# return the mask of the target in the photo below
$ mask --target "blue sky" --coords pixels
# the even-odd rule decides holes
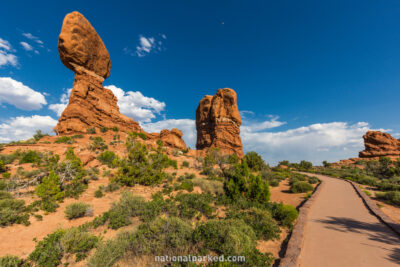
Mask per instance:
[[[74,74],[62,64],[58,56],[57,42],[64,15],[75,10],[81,12],[93,25],[103,40],[110,54],[112,63],[111,75],[104,83],[119,96],[119,104],[122,112],[139,120],[147,131],[177,126],[183,129],[185,139],[193,148],[195,136],[194,127],[195,109],[203,95],[215,93],[218,88],[229,87],[235,89],[238,95],[238,104],[243,116],[242,137],[246,150],[257,150],[270,164],[285,159],[295,161],[306,159],[318,163],[325,159],[332,161],[355,156],[363,148],[361,135],[369,129],[380,129],[389,131],[397,137],[400,130],[400,74],[400,1],[126,1],[114,1],[110,5],[110,1],[67,1],[60,4],[54,1],[3,1],[0,25],[0,142],[28,137],[37,127],[49,131],[52,127],[68,98],[68,91],[72,86]]]

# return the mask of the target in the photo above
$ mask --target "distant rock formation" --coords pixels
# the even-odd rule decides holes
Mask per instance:
[[[94,127],[99,128],[105,127],[109,128],[118,127],[120,131],[129,132],[142,132],[141,126],[131,118],[121,114],[117,103],[117,99],[110,90],[102,86],[103,81],[110,75],[111,63],[109,54],[103,42],[95,30],[86,18],[78,12],[73,12],[66,15],[64,20],[59,38],[58,47],[60,57],[64,65],[75,72],[75,80],[68,105],[62,114],[54,130],[58,134],[63,134],[86,133],[87,129]]]
[[[236,154],[240,157],[243,157],[243,147],[240,136],[241,119],[237,104],[237,96],[235,91],[229,88],[225,88],[223,89],[219,89],[214,96],[206,95],[200,102],[196,112],[196,121],[197,139],[196,148],[199,150],[207,150],[213,147],[219,148],[223,153],[230,154]]]
[[[160,133],[148,133],[147,136],[150,140],[161,140],[165,146],[172,148],[183,150],[186,150],[187,148],[186,144],[182,138],[183,134],[179,129],[175,128],[174,127],[171,131],[167,129],[162,130]]]
[[[387,133],[383,133],[379,131],[368,131],[363,137],[365,146],[365,150],[360,152],[359,155],[360,158],[378,158],[383,156],[392,158],[396,158],[400,157],[400,140],[396,139]]]

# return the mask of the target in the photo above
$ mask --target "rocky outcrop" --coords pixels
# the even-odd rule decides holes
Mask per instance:
[[[400,157],[400,140],[393,137],[389,134],[378,131],[368,131],[363,137],[365,146],[365,150],[360,152],[359,155],[360,158],[378,158],[383,156],[392,158],[396,158]]]
[[[117,127],[120,131],[129,132],[142,132],[139,124],[132,119],[121,114],[117,103],[117,99],[110,90],[103,87],[102,82],[110,75],[111,62],[107,49],[98,34],[86,18],[78,12],[72,12],[65,17],[59,38],[58,47],[60,57],[65,66],[75,72],[75,80],[68,105],[62,114],[54,130],[58,134],[63,134],[86,133],[88,129],[93,127],[98,128],[106,127],[109,128]]]
[[[179,129],[175,128],[174,127],[171,131],[167,129],[163,129],[160,133],[147,133],[147,139],[155,141],[160,140],[163,142],[163,145],[171,148],[183,150],[186,150],[187,148],[186,144],[182,138],[183,134]]]
[[[206,95],[200,102],[196,112],[196,121],[197,139],[196,148],[199,150],[206,150],[213,147],[219,148],[223,153],[230,154],[236,154],[240,157],[243,157],[243,147],[240,136],[241,119],[237,104],[237,96],[235,91],[229,88],[222,89],[219,89],[215,95],[213,96]]]

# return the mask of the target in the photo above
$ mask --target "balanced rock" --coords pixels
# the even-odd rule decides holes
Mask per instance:
[[[360,152],[359,155],[360,158],[376,158],[384,156],[392,158],[396,158],[400,157],[400,140],[393,137],[389,134],[378,131],[368,131],[363,137],[365,146],[365,150]]]
[[[199,150],[207,150],[212,147],[219,148],[222,153],[231,154],[236,154],[240,157],[243,157],[243,147],[240,136],[241,119],[237,104],[237,96],[235,91],[229,88],[225,88],[223,89],[219,89],[214,96],[206,95],[200,102],[196,112],[196,121],[197,139],[196,148]]]
[[[142,132],[141,126],[131,118],[121,114],[117,104],[117,100],[112,91],[103,87],[102,82],[109,76],[111,65],[109,54],[103,42],[95,30],[83,15],[78,12],[72,12],[65,17],[59,38],[58,48],[60,57],[65,66],[75,72],[75,79],[68,106],[63,112],[54,130],[59,135],[65,134],[86,133],[89,128],[112,128],[117,127],[120,131],[129,132]]]

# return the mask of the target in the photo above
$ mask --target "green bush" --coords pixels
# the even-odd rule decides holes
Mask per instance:
[[[6,166],[2,160],[0,160],[0,173],[6,172],[7,170]]]
[[[80,139],[85,137],[81,134],[77,134],[75,135],[74,135],[70,138],[75,139]]]
[[[279,186],[280,182],[280,180],[274,179],[270,181],[269,180],[269,185],[275,187]]]
[[[400,192],[398,191],[388,191],[390,192],[376,193],[376,198],[381,199],[393,204],[398,205],[400,206]]]
[[[115,132],[118,132],[119,130],[119,128],[118,127],[114,127],[111,129]]]
[[[135,240],[134,239],[134,234],[127,232],[123,232],[118,235],[116,239],[107,240],[106,242],[102,242],[97,245],[97,249],[94,254],[90,258],[87,264],[88,267],[113,267],[118,260],[124,255],[127,250]]]
[[[37,130],[34,136],[33,137],[35,141],[38,141],[42,138],[46,136],[50,136],[47,134],[43,134],[41,130]]]
[[[121,187],[117,184],[115,183],[111,183],[107,185],[104,189],[105,192],[113,192],[119,189]]]
[[[106,133],[109,129],[106,127],[101,127],[100,131],[103,133]]]
[[[62,248],[65,253],[76,254],[76,262],[80,261],[87,257],[89,251],[94,248],[97,243],[99,239],[95,236],[91,234],[81,230],[77,228],[72,228],[67,230],[61,238],[60,241]]]
[[[29,215],[26,209],[24,200],[18,200],[12,199],[11,195],[7,194],[6,192],[2,192],[0,202],[0,226],[6,226],[14,224],[14,223],[19,224],[30,225],[29,219]]]
[[[55,200],[51,199],[43,199],[40,203],[40,207],[43,211],[50,212],[55,212],[56,210],[59,206],[56,202]]]
[[[308,171],[312,169],[313,165],[312,163],[304,160],[302,160],[299,165],[299,169],[301,170]]]
[[[190,165],[188,161],[183,161],[182,163],[182,167],[189,168]]]
[[[311,184],[315,184],[319,182],[318,178],[313,176],[311,177],[309,177],[308,182]]]
[[[256,239],[257,241],[256,235],[251,227],[241,220],[233,219],[227,219],[225,220],[211,220],[201,224],[194,230],[193,238],[201,246],[222,255],[245,255],[255,249]]]
[[[61,265],[61,260],[63,256],[63,250],[60,242],[65,233],[65,230],[61,229],[51,234],[47,235],[44,239],[37,244],[34,251],[29,255],[28,260],[35,262],[35,266],[46,267],[55,267]]]
[[[42,153],[35,151],[30,150],[26,152],[23,152],[19,161],[20,164],[27,163],[40,163],[42,157]]]
[[[118,159],[119,159],[117,155],[112,151],[104,151],[98,156],[98,160],[103,164],[105,164],[111,168],[114,168],[118,166]]]
[[[249,152],[247,152],[244,158],[246,161],[249,168],[253,171],[260,171],[266,168],[266,165],[264,161],[261,156],[257,153],[253,151]]]
[[[0,266],[3,267],[21,267],[24,261],[16,256],[10,255],[6,255],[2,257],[0,257]]]
[[[88,145],[88,149],[92,151],[96,151],[99,150],[103,151],[109,147],[107,146],[102,138],[103,137],[90,137],[90,141],[91,140],[93,141]]]
[[[270,240],[279,239],[280,235],[280,229],[269,211],[253,207],[248,210],[242,211],[232,211],[227,214],[227,218],[241,219],[248,225],[252,227],[256,235],[257,239]]]
[[[176,185],[175,190],[187,190],[188,192],[192,192],[193,190],[193,182],[191,180],[187,180],[187,179],[183,181],[182,182],[179,186],[177,186]]]
[[[179,255],[188,251],[191,246],[192,238],[192,233],[193,231],[189,223],[175,217],[171,217],[167,218],[159,218],[149,223],[145,223],[140,225],[134,237],[135,241],[132,245],[132,252],[138,255],[163,255],[166,253],[170,253],[173,255]]]
[[[276,206],[272,208],[272,214],[275,219],[281,222],[282,225],[287,227],[291,227],[297,218],[298,216],[298,212],[296,208],[290,205],[281,204],[277,204]]]
[[[200,216],[202,214],[207,217],[211,217],[213,213],[214,209],[211,205],[212,201],[212,196],[207,194],[179,194],[174,198],[178,203],[178,208],[180,212],[180,217],[190,219],[196,216]]]
[[[96,134],[96,128],[94,127],[87,129],[87,133],[90,134]]]
[[[60,143],[71,144],[73,144],[75,142],[73,138],[68,136],[62,136],[58,138],[57,138],[55,142],[53,142],[58,144]]]
[[[9,179],[11,177],[11,173],[7,172],[3,172],[5,173],[2,173],[2,177],[6,179]]]
[[[48,177],[43,178],[42,182],[35,189],[36,194],[42,199],[45,200],[49,199],[60,200],[64,197],[64,192],[61,191],[60,186],[60,180],[58,175],[56,175],[54,171],[51,171]]]
[[[94,196],[97,198],[100,198],[104,196],[103,192],[100,188],[98,189],[94,192]]]
[[[70,220],[86,216],[91,216],[91,215],[93,212],[93,210],[90,205],[87,204],[82,202],[76,202],[78,203],[73,203],[68,205],[65,210],[65,212],[66,218]]]
[[[290,187],[290,191],[293,193],[303,193],[308,192],[313,190],[313,186],[306,182],[300,181],[296,181],[298,182],[294,182]]]

